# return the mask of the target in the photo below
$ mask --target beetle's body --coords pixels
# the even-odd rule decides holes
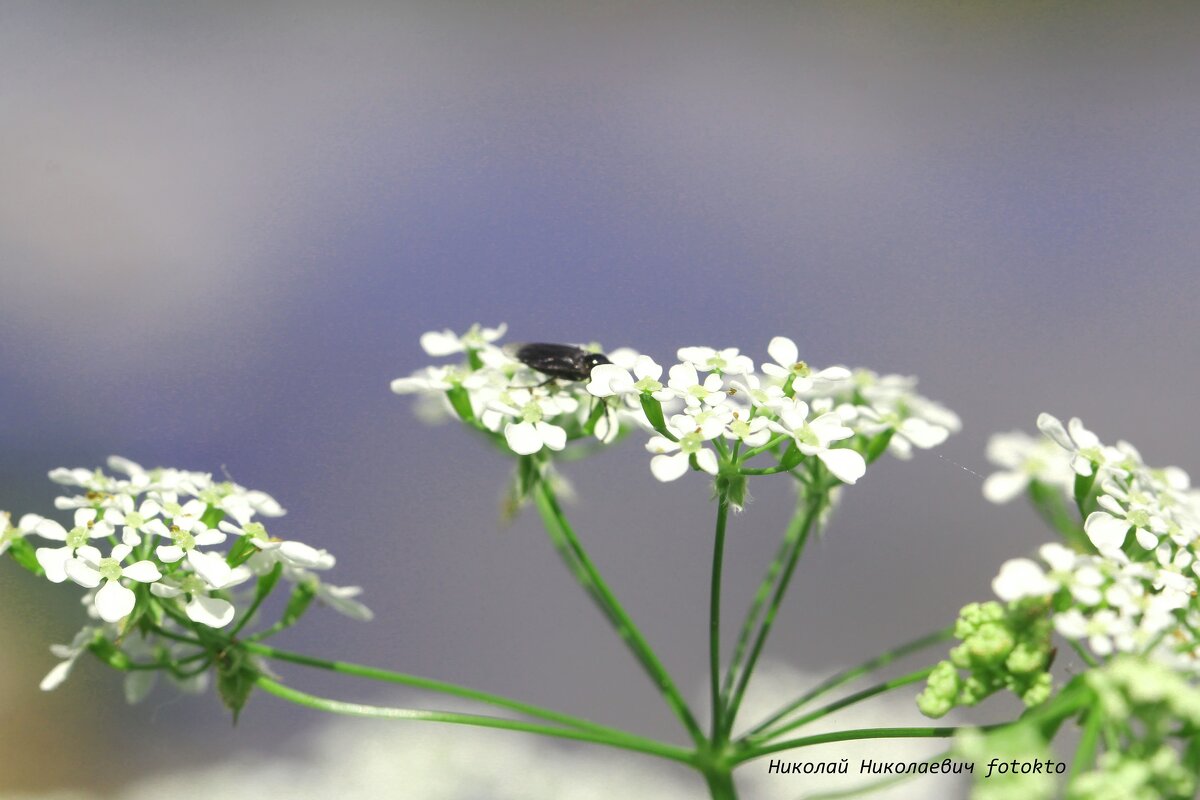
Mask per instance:
[[[598,365],[612,363],[604,354],[590,351],[571,345],[544,343],[527,343],[512,346],[505,349],[511,357],[529,367],[554,379],[570,381],[581,381],[589,379],[592,368]]]

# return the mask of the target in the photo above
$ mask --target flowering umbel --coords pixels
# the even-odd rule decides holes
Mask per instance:
[[[453,416],[516,455],[536,459],[536,475],[546,475],[555,452],[601,447],[634,430],[645,435],[652,476],[663,482],[674,481],[689,472],[701,472],[725,481],[747,475],[810,470],[815,463],[842,483],[853,484],[864,475],[867,464],[887,449],[903,459],[915,448],[935,447],[960,426],[954,413],[914,393],[915,380],[838,367],[817,370],[800,360],[797,345],[785,337],[774,337],[766,348],[771,359],[758,374],[753,360],[737,348],[681,347],[666,369],[649,356],[624,347],[607,353],[611,363],[596,365],[585,381],[554,380],[511,357],[497,342],[507,327],[485,328],[475,324],[461,337],[449,331],[428,333],[420,341],[429,356],[460,356],[457,363],[430,366],[391,383],[397,394],[418,394],[436,403],[443,416]]]
[[[338,597],[330,606],[359,618],[369,618],[371,612],[352,598],[357,588],[324,585],[315,573],[334,566],[332,554],[267,533],[266,521],[284,516],[284,510],[270,495],[201,473],[174,469],[146,469],[128,459],[110,457],[107,470],[54,469],[49,477],[68,491],[54,502],[70,518],[68,523],[28,513],[14,527],[8,514],[1,515],[0,553],[8,551],[19,564],[55,583],[80,586],[90,620],[69,645],[56,645],[51,649],[62,661],[44,678],[42,689],[60,686],[81,654],[91,651],[109,664],[129,672],[131,684],[149,686],[144,676],[159,668],[182,683],[193,683],[217,660],[216,647],[228,643],[227,630],[242,631],[280,578],[294,585],[292,602],[276,630],[291,624],[313,598]],[[129,697],[141,696],[144,692],[130,688]]]

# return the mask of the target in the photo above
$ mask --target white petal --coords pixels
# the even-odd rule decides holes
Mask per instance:
[[[232,569],[221,556],[214,553],[205,553],[190,549],[187,553],[187,560],[199,577],[214,588],[222,588],[231,577]]]
[[[510,423],[505,426],[504,434],[509,447],[517,454],[528,455],[539,451],[543,446],[542,440],[533,424],[528,422]]]
[[[657,381],[661,376],[663,371],[663,367],[655,362],[651,357],[644,355],[640,355],[636,360],[633,371],[638,380],[649,378]]]
[[[433,331],[425,333],[420,337],[420,344],[427,354],[434,357],[440,357],[464,351],[459,339],[451,330],[447,329],[441,332]]]
[[[156,596],[166,598],[172,598],[180,596],[183,592],[178,588],[160,582],[158,583],[153,583],[150,588],[151,593]]]
[[[1042,412],[1037,419],[1037,426],[1039,430],[1065,450],[1074,451],[1076,446],[1071,440],[1060,420],[1050,414]]]
[[[591,394],[597,397],[605,397],[630,391],[635,383],[631,375],[624,369],[614,364],[601,364],[596,366],[591,370],[590,381],[585,388]]]
[[[82,560],[73,558],[67,561],[65,565],[65,571],[68,577],[77,584],[86,588],[95,588],[101,583],[101,576],[99,572]]]
[[[707,449],[701,449],[695,454],[698,466],[706,472],[712,475],[716,475],[718,471],[718,462],[714,452]]]
[[[197,546],[209,546],[223,543],[227,538],[225,533],[213,529],[209,529],[201,533],[194,535],[194,541]]]
[[[144,560],[135,563],[122,569],[122,575],[140,583],[152,583],[161,579],[162,576],[156,565],[152,561]]]
[[[111,557],[118,562],[122,561],[132,552],[132,548],[129,546],[124,544],[120,544],[112,548]]]
[[[999,504],[1008,502],[1020,495],[1028,484],[1028,476],[1021,472],[1013,471],[1011,472],[996,472],[989,476],[983,484],[983,493],[986,499],[991,502]]]
[[[62,684],[68,676],[74,664],[74,659],[65,661],[59,663],[44,677],[38,687],[43,691],[52,691]]]
[[[215,628],[227,626],[233,619],[235,614],[233,605],[223,599],[209,597],[202,594],[192,595],[191,601],[186,606],[187,616],[194,621]]]
[[[778,336],[771,339],[767,349],[769,354],[773,360],[784,367],[789,368],[799,360],[798,348],[792,340],[786,337]],[[762,365],[765,373],[767,365]]]
[[[100,588],[95,597],[95,606],[101,618],[107,622],[114,623],[129,615],[134,608],[136,600],[134,592],[121,585],[118,581],[109,580]]]
[[[160,545],[155,549],[156,554],[161,561],[165,563],[173,563],[177,562],[183,558],[185,553],[183,549],[176,545]]]
[[[931,424],[919,418],[909,418],[902,423],[898,432],[918,447],[925,449],[933,448],[945,442],[949,435],[949,431],[945,428]]]
[[[35,527],[34,532],[40,537],[54,541],[65,541],[67,537],[67,532],[63,526],[55,520],[47,519],[42,519]]]
[[[47,579],[55,583],[63,583],[67,577],[65,565],[72,557],[71,548],[67,547],[59,548],[36,548],[35,557],[45,573]]]
[[[1004,563],[992,584],[993,591],[1002,601],[1012,601],[1023,597],[1053,594],[1059,586],[1047,577],[1045,573],[1037,563],[1027,558],[1010,559]]]
[[[282,542],[279,550],[283,557],[296,566],[311,569],[330,569],[335,565],[336,561],[334,557],[325,550],[321,550],[297,541]]]
[[[677,453],[673,455],[658,455],[651,459],[650,467],[654,477],[661,481],[666,482],[675,480],[684,474],[689,469],[689,463],[687,455],[683,453]]]
[[[1116,518],[1106,512],[1098,511],[1090,513],[1084,525],[1088,537],[1097,548],[1102,553],[1120,548],[1124,544],[1130,524],[1125,520]]]
[[[838,449],[834,450],[824,449],[817,453],[818,457],[833,474],[844,483],[853,484],[865,474],[866,466],[864,457],[855,451],[847,449]]]
[[[535,425],[538,434],[546,447],[552,450],[559,451],[565,447],[566,441],[566,433],[563,428],[544,422],[539,421]]]

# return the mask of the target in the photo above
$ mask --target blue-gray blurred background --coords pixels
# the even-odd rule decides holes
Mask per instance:
[[[680,345],[738,346],[760,360],[771,335],[791,335],[806,359],[920,375],[924,392],[961,413],[965,430],[937,452],[982,474],[988,434],[1032,425],[1038,411],[1080,416],[1106,440],[1130,439],[1152,463],[1194,468],[1200,179],[1200,17],[1194,3],[956,2],[890,3],[6,3],[0,10],[0,508],[48,513],[56,490],[43,476],[53,466],[96,466],[114,452],[147,464],[220,472],[273,494],[289,509],[285,534],[328,548],[340,558],[333,581],[362,585],[378,619],[363,625],[317,609],[280,645],[475,685],[659,736],[679,738],[675,723],[616,638],[563,570],[531,513],[503,528],[498,514],[509,463],[455,426],[425,427],[387,382],[429,362],[416,341],[425,330],[507,321],[513,339],[629,345],[666,361]],[[812,672],[830,669],[949,622],[962,603],[988,596],[997,566],[1049,537],[1025,508],[988,506],[975,475],[925,452],[908,464],[885,460],[848,492],[828,534],[811,548],[770,648],[772,658]],[[179,699],[165,689],[134,709],[124,706],[118,676],[87,660],[56,694],[37,692],[52,642],[67,641],[83,619],[74,591],[41,583],[8,563],[0,580],[0,792],[119,788],[133,777],[241,753],[277,753],[317,716],[258,695],[233,729],[213,696]],[[566,470],[581,495],[570,511],[587,546],[690,694],[703,698],[712,507],[703,480],[655,483],[638,440]],[[730,532],[727,595],[731,619],[746,605],[789,510],[788,488],[765,480]],[[346,698],[380,699],[376,688],[281,667],[291,683]]]

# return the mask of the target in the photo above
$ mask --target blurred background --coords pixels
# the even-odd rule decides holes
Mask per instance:
[[[676,724],[624,649],[558,562],[532,512],[503,527],[498,514],[510,463],[455,426],[425,427],[387,383],[429,362],[416,341],[425,330],[508,322],[512,339],[628,345],[666,361],[680,345],[736,346],[761,361],[770,336],[790,335],[808,361],[920,375],[924,392],[959,412],[965,429],[935,454],[882,462],[846,494],[830,529],[808,552],[768,651],[780,668],[821,674],[948,623],[963,603],[987,597],[998,565],[1050,538],[1027,509],[986,504],[977,473],[991,432],[1032,427],[1038,411],[1079,416],[1106,441],[1131,440],[1151,463],[1197,469],[1191,420],[1199,384],[1194,318],[1200,281],[1200,8],[1190,3],[954,2],[890,3],[7,3],[0,21],[0,509],[49,513],[56,488],[44,478],[53,466],[99,466],[113,452],[143,463],[217,472],[273,494],[288,510],[285,534],[330,549],[340,559],[331,581],[362,586],[377,619],[363,625],[318,608],[280,646],[456,681],[678,741]],[[375,750],[385,764],[407,751],[481,760],[507,737],[329,722],[266,696],[255,696],[234,728],[213,695],[180,698],[164,687],[139,707],[124,706],[119,676],[86,659],[57,693],[38,692],[52,642],[67,642],[84,619],[75,594],[4,564],[0,591],[0,796],[136,796],[181,771],[287,764],[334,732],[395,743]],[[706,602],[713,511],[702,479],[659,485],[637,438],[566,470],[580,494],[570,511],[584,542],[684,688],[702,705],[706,671]],[[726,570],[729,619],[741,616],[790,510],[789,489],[763,481],[731,529]],[[685,797],[701,789],[689,776],[633,757],[603,755],[620,768],[569,771],[578,786],[653,770]],[[293,668],[280,672],[300,689],[369,701],[395,700],[386,690]],[[909,696],[881,710],[896,724],[921,724]],[[593,751],[572,747],[535,762],[562,771]],[[459,797],[408,779],[406,798]],[[518,797],[481,781],[461,797]],[[1001,700],[978,711],[981,721],[1010,712]],[[944,782],[922,796],[959,796]],[[798,788],[776,779],[761,794]]]

